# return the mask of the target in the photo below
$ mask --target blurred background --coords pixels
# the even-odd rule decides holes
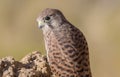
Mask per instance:
[[[11,56],[15,57],[16,60],[20,60],[23,57],[30,52],[38,50],[39,51],[43,54],[45,54],[45,51],[43,38],[42,31],[38,29],[36,19],[40,13],[40,12],[46,8],[53,8],[60,9],[64,14],[69,21],[80,29],[85,35],[89,45],[90,55],[91,66],[93,77],[120,77],[120,0],[0,0],[0,58],[7,56]]]

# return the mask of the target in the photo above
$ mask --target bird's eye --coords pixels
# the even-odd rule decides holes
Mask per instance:
[[[46,15],[45,20],[50,20],[50,18],[51,17],[47,16]]]

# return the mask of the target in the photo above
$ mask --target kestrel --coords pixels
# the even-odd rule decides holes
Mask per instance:
[[[48,8],[44,10],[43,10],[39,17],[37,19],[38,24],[41,29],[42,29],[44,37],[46,52],[47,50],[47,58],[52,72],[55,76],[56,77],[92,77],[91,74],[89,59],[89,55],[88,46],[85,38],[83,34],[79,29],[74,26],[68,21],[67,20],[64,16],[60,10]]]

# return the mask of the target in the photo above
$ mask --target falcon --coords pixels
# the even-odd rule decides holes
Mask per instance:
[[[56,9],[46,8],[48,9],[43,10],[37,19],[38,24],[39,28],[41,28],[42,29],[45,43],[45,45],[47,56],[48,61],[52,72],[55,77],[92,77],[91,74],[89,58],[89,54],[88,45],[84,35],[83,34],[78,28],[73,25],[68,21],[60,10]]]

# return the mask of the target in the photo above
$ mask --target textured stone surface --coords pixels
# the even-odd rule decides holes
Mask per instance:
[[[37,51],[33,51],[35,52],[30,53],[23,58],[19,61],[17,61],[12,57],[8,56],[8,57],[1,58],[0,61],[0,77],[51,77],[51,72],[48,64],[47,61],[46,57],[40,54],[41,53]]]

